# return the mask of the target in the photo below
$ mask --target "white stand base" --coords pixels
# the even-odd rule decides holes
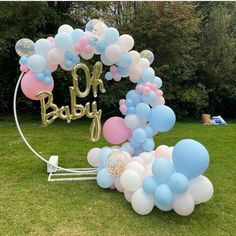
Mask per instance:
[[[96,180],[96,168],[70,168],[71,172],[66,172],[55,167],[58,166],[58,161],[59,157],[55,155],[52,155],[50,158],[48,163],[47,164],[47,173],[49,174],[48,179],[49,182],[62,181],[71,181],[90,180]]]

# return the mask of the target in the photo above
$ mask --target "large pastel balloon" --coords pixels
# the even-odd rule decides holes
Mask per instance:
[[[120,45],[114,44],[110,45],[105,49],[105,54],[106,58],[112,62],[116,62],[120,60],[121,56],[121,48],[118,46]]]
[[[106,140],[112,144],[120,144],[126,141],[131,135],[131,131],[129,128],[128,129],[124,123],[124,119],[120,117],[112,117],[107,120],[106,121],[103,126],[103,135]]]
[[[66,32],[62,32],[58,33],[55,37],[55,43],[58,48],[62,50],[68,50],[72,49],[73,41],[73,40],[70,34]]]
[[[15,46],[16,53],[20,56],[23,56],[28,57],[34,54],[35,53],[34,46],[34,42],[32,40],[25,38],[21,38],[23,39],[18,40]]]
[[[209,155],[207,149],[200,143],[194,140],[190,139],[185,139],[183,140],[182,140],[176,144],[173,150],[173,164],[175,168],[176,171],[181,173],[188,177],[190,179],[194,178],[202,174],[207,168],[209,164]]]
[[[141,180],[140,176],[136,171],[129,169],[130,170],[125,170],[120,177],[120,182],[122,187],[126,190],[132,192],[138,189],[141,185]]]
[[[65,32],[70,34],[71,32],[72,34],[73,29],[70,25],[66,24],[62,25],[61,25],[58,30],[58,33]]]
[[[157,131],[162,132],[166,132],[173,128],[174,124],[175,124],[176,118],[174,111],[169,107],[164,105],[159,105],[151,110],[151,112],[149,116],[149,121],[152,128]]]
[[[47,84],[42,81],[37,80],[34,73],[30,71],[28,71],[23,77],[21,83],[21,88],[25,96],[32,100],[40,100],[40,97],[36,97],[36,94],[42,91],[47,91],[52,92],[54,85],[53,78],[51,77],[52,82],[51,84]]]
[[[36,41],[35,46],[35,52],[38,54],[45,56],[47,55],[49,51],[52,47],[51,43],[46,39],[40,39]]]
[[[176,195],[175,196],[173,203],[173,208],[176,213],[182,216],[186,216],[190,215],[193,211],[195,206],[194,203],[194,201],[192,197],[188,192],[182,194]]]
[[[132,196],[131,203],[133,210],[137,213],[141,215],[145,215],[149,214],[152,210],[154,206],[154,201],[152,196],[145,193],[143,189],[141,187],[134,192]]]
[[[56,48],[51,49],[48,53],[48,54],[47,58],[50,63],[55,64],[61,64],[64,60],[64,53],[58,49]]]
[[[214,191],[213,185],[212,184],[210,180],[206,177],[202,175],[198,177],[191,180],[189,183],[188,193],[193,197],[195,204],[198,204],[209,201],[213,195]]]
[[[127,165],[125,169],[128,170],[133,170],[139,174],[140,176],[144,173],[145,169],[143,165],[139,162],[135,161],[130,161]]]
[[[134,41],[133,37],[127,34],[123,34],[125,35],[122,35],[119,37],[118,44],[120,47],[122,51],[128,51],[132,49],[134,45]]]
[[[30,56],[27,62],[27,64],[30,70],[37,73],[37,72],[41,72],[45,70],[47,66],[47,62],[44,56],[37,54],[33,54],[35,55]]]
[[[113,184],[115,180],[115,177],[113,176],[104,168],[105,169],[100,170],[97,175],[97,182],[100,187],[105,188],[110,188]]]

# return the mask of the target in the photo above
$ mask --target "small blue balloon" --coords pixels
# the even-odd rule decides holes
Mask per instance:
[[[159,77],[155,76],[153,80],[153,83],[157,85],[157,86],[159,90],[162,86],[162,81]]]
[[[123,68],[125,67],[118,66],[117,69],[118,74],[123,77],[127,77],[128,75],[128,68]]]
[[[142,101],[147,104],[151,104],[156,99],[156,95],[154,91],[150,91],[149,94],[142,94]]]
[[[154,131],[151,126],[147,125],[144,129],[146,133],[148,138],[152,138],[154,134]]]
[[[134,105],[137,105],[139,102],[140,104],[141,98],[141,97],[139,93],[138,94],[135,90],[131,90],[127,93],[126,98],[127,99],[133,100],[132,101]]]
[[[132,136],[129,140],[129,142],[132,146],[134,148],[136,148],[134,149],[140,148],[140,143],[136,142]]]
[[[138,128],[134,130],[132,136],[135,142],[136,141],[138,143],[144,143],[146,141],[147,137],[146,132],[145,133],[144,129],[140,128]]]
[[[104,32],[104,41],[108,44],[112,44],[117,42],[119,38],[119,34],[118,30],[112,27],[107,28]]]
[[[41,39],[37,40],[34,46],[35,50],[36,53],[41,55],[45,56],[47,55],[49,51],[52,47],[51,43],[46,39]]]
[[[136,148],[133,155],[136,156],[137,156],[144,152],[144,151],[141,147],[137,147],[139,148]]]
[[[129,106],[128,109],[128,113],[126,114],[134,114],[135,112],[135,107],[133,106]]]
[[[164,184],[162,184],[158,186],[155,191],[154,195],[154,199],[155,203],[156,203],[160,205],[168,207],[172,206],[173,201],[174,199],[174,195],[170,189],[168,185]]]
[[[108,66],[113,65],[113,62],[109,61],[104,54],[101,54],[100,58],[103,64]]]
[[[64,55],[66,59],[71,60],[73,59],[74,54],[70,51],[65,51]]]
[[[107,72],[105,75],[105,79],[108,80],[112,80],[113,78],[113,76],[111,72]]]
[[[142,148],[147,152],[148,152],[152,151],[155,147],[155,144],[153,139],[151,138],[147,138],[145,142],[142,144]]]
[[[153,195],[156,189],[159,184],[158,183],[153,176],[149,176],[145,178],[143,183],[143,187],[144,191],[148,194],[152,194]]]
[[[49,77],[44,77],[43,81],[44,83],[49,85],[50,84],[52,83],[52,79]]]
[[[149,117],[150,111],[151,111],[150,106],[145,103],[139,103],[136,107],[136,115],[141,119],[145,119],[143,120],[147,119],[148,115]]]
[[[105,169],[100,170],[97,175],[97,182],[100,187],[104,188],[108,188],[112,186],[114,182],[115,178],[115,177],[110,174],[107,170],[108,169],[103,168]]]
[[[132,64],[133,60],[131,55],[127,52],[123,52],[119,61],[118,60],[118,65],[122,67],[126,67],[126,68],[130,66]]]
[[[96,49],[99,53],[103,53],[105,50],[107,46],[107,44],[104,40],[100,40],[96,42]]]
[[[51,76],[52,72],[48,67],[44,72],[44,76],[47,77],[47,76]]]
[[[84,35],[84,31],[80,29],[76,29],[71,32],[71,36],[73,41],[73,43],[75,43],[79,41],[80,37]]]
[[[168,160],[164,158],[157,158],[153,163],[152,168],[152,172],[154,176],[159,183],[163,183],[163,184],[168,182],[170,177],[174,172],[173,166],[171,162]]]
[[[80,57],[76,55],[74,55],[72,59],[73,64],[76,64],[80,62]]]
[[[173,128],[174,124],[175,124],[176,118],[175,114],[171,108],[167,106],[163,105],[159,105],[151,110],[150,114],[149,119],[150,124],[155,131],[164,132],[166,132]]]
[[[19,61],[19,64],[22,65],[27,65],[28,58],[24,56],[22,56]]]
[[[45,70],[47,66],[47,62],[44,56],[37,54],[33,54],[35,55],[30,56],[27,62],[27,64],[30,70],[37,73],[37,72],[41,72]]]
[[[172,210],[172,205],[171,204],[168,206],[164,206],[155,201],[155,206],[156,204],[157,208],[163,211],[168,211]]]
[[[97,43],[97,41],[93,39],[89,38],[88,43],[90,45],[93,47],[95,47]]]
[[[133,104],[133,103],[131,99],[127,99],[126,98],[125,103],[127,106],[132,106]]]
[[[146,69],[145,68],[142,74],[142,80],[145,82],[152,82],[155,76],[155,74],[154,70],[150,67]]]
[[[104,169],[105,167],[105,162],[108,156],[112,151],[111,148],[105,147],[101,149],[98,157],[99,162],[99,166],[103,167]]]
[[[65,67],[69,69],[73,66],[73,64],[72,60],[66,60],[64,64]]]
[[[169,180],[169,186],[172,192],[177,193],[183,193],[187,191],[189,184],[189,182],[186,176],[180,173],[176,173],[172,174]]]
[[[71,49],[73,45],[73,41],[71,35],[69,33],[63,32],[58,33],[55,37],[55,43],[58,48],[64,50],[69,50]]]
[[[186,139],[182,140],[176,144],[173,150],[173,157],[172,159],[175,170],[183,174],[188,178],[191,179],[196,177],[204,173],[204,171],[208,168],[209,162],[209,154],[206,148],[200,143],[194,140],[190,139]]]
[[[40,81],[44,80],[44,76],[45,78],[44,73],[36,73],[36,79]]]

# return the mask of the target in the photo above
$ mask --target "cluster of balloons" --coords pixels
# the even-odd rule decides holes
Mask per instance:
[[[163,145],[159,146],[155,151],[141,153],[139,156],[131,156],[128,152],[122,151],[122,148],[115,146],[110,148],[106,147],[102,148],[94,148],[88,153],[87,160],[93,166],[98,168],[97,181],[98,185],[103,188],[107,188],[116,189],[124,194],[126,200],[131,203],[133,210],[140,215],[145,215],[150,213],[155,206],[162,211],[169,211],[173,209],[177,214],[184,216],[190,215],[193,212],[195,205],[206,202],[213,196],[213,186],[210,180],[206,177],[202,175],[207,168],[209,163],[209,155],[205,147],[198,142],[190,139],[184,139],[177,143],[174,148]]]

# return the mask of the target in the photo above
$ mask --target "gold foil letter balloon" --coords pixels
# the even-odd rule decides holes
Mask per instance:
[[[25,38],[18,40],[15,46],[16,53],[20,56],[23,56],[28,57],[34,54],[35,53],[34,46],[34,42],[32,40]]]

